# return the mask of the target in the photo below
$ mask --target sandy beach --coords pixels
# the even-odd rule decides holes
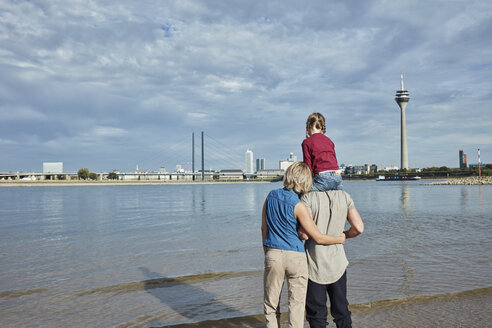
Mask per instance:
[[[386,300],[350,306],[354,327],[406,328],[415,327],[458,327],[462,328],[483,327],[490,327],[492,320],[492,313],[489,308],[492,303],[492,287],[468,291],[428,296],[418,296],[404,299]],[[264,315],[257,315],[238,318],[208,321],[191,324],[174,325],[163,327],[182,328],[188,327],[217,328],[231,327],[238,328],[257,328],[264,327]],[[282,326],[287,325],[287,314],[282,312]],[[332,320],[329,315],[330,327],[334,327]],[[310,327],[306,321],[304,327]]]

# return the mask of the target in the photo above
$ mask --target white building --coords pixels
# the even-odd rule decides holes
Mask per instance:
[[[59,174],[63,173],[63,162],[43,162],[43,173],[52,173]]]
[[[253,158],[253,152],[249,149],[248,148],[245,154],[245,166],[246,168],[245,173],[248,174],[252,174],[254,173]]]
[[[290,155],[288,159],[286,160],[280,160],[279,163],[279,169],[284,171],[288,169],[287,168],[295,162],[297,161],[297,157],[294,153],[290,153]]]
[[[399,167],[395,166],[391,164],[390,165],[390,166],[385,167],[384,170],[388,171],[395,170],[399,170]]]

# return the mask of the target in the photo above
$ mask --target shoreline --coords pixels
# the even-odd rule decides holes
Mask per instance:
[[[492,300],[492,287],[486,287],[477,289],[441,294],[416,296],[400,299],[392,299],[376,301],[360,304],[348,305],[352,314],[353,327],[461,327],[486,327],[492,319],[492,314],[489,310],[489,305]],[[264,315],[258,314],[247,316],[205,321],[192,323],[161,326],[159,328],[186,328],[190,327],[217,328],[227,327],[232,328],[259,328],[265,325]],[[285,311],[281,313],[281,325],[286,325],[288,321],[288,315]],[[333,325],[331,315],[328,313],[328,321]],[[306,320],[304,327],[310,327]]]
[[[52,186],[120,186],[143,185],[199,185],[222,184],[242,184],[271,183],[279,181],[259,180],[242,180],[220,181],[194,181],[176,180],[172,181],[166,180],[100,180],[93,181],[79,180],[44,180],[26,181],[20,180],[8,181],[2,180],[0,183],[0,187],[29,187]],[[473,176],[471,177],[448,177],[440,179],[432,178],[427,178],[420,180],[423,182],[426,180],[440,180],[435,182],[427,182],[422,185],[492,185],[492,176],[483,176],[481,177]],[[346,181],[373,181],[375,180],[359,178],[361,179],[350,178]]]
[[[144,181],[134,180],[124,181],[120,180],[112,181],[108,180],[100,181],[94,181],[76,180],[72,181],[60,180],[46,180],[44,181],[0,181],[0,187],[26,187],[71,186],[119,186],[138,185],[197,185],[220,184],[240,184],[263,183],[270,183],[273,181],[253,181],[249,180],[241,181],[170,181],[142,180]]]

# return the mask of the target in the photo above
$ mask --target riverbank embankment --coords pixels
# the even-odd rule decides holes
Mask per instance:
[[[488,176],[480,177],[474,176],[476,177],[453,178],[450,178],[442,181],[438,181],[430,183],[426,183],[426,185],[487,185],[492,184],[492,176]]]
[[[114,186],[149,185],[180,185],[203,184],[233,184],[240,183],[244,184],[251,183],[269,183],[273,181],[245,180],[231,180],[213,181],[209,180],[203,181],[193,181],[179,180],[175,181],[151,180],[101,180],[90,181],[84,180],[55,180],[33,181],[28,181],[19,180],[15,181],[0,181],[0,187],[28,187],[51,186]]]

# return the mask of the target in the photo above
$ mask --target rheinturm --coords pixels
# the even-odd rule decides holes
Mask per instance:
[[[407,136],[406,135],[406,123],[405,110],[408,103],[410,99],[408,91],[404,89],[403,78],[403,74],[401,71],[401,89],[396,92],[395,100],[399,106],[401,111],[401,169],[409,169],[408,162]]]

